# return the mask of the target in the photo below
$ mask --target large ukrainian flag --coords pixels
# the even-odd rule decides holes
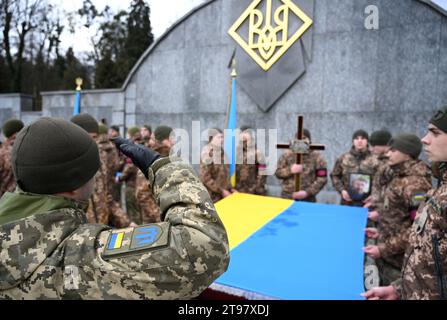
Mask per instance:
[[[212,289],[232,294],[236,293],[247,298],[269,298],[291,300],[362,300],[361,294],[364,290],[364,254],[363,250],[365,235],[364,229],[367,222],[367,209],[354,207],[319,204],[242,194],[235,194],[216,203],[216,208],[227,230],[230,246],[230,264],[227,272],[213,284]]]

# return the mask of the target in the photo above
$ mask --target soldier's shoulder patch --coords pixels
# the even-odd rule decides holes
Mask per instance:
[[[158,224],[153,224],[119,230],[111,230],[104,250],[102,256],[104,259],[130,255],[135,255],[142,254],[148,251],[159,249],[168,245],[169,241],[169,223],[160,223]]]
[[[411,207],[415,207],[415,208],[419,207],[421,203],[423,203],[426,199],[426,193],[424,192],[414,192],[411,198]]]

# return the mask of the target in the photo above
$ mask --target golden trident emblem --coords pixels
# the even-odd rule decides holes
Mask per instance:
[[[309,16],[290,0],[279,0],[282,4],[273,13],[273,0],[254,0],[237,21],[233,25],[229,31],[230,36],[260,65],[263,70],[268,71],[281,57],[311,26],[313,22]],[[295,14],[303,23],[300,28],[289,37],[289,21],[291,14]],[[240,27],[248,20],[248,42],[237,32]],[[265,15],[258,7],[262,1],[266,1],[266,10]]]

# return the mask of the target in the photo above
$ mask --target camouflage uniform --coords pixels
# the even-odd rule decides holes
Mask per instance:
[[[0,223],[0,299],[187,299],[196,297],[227,269],[229,258],[227,235],[208,194],[190,166],[177,161],[162,166],[150,180],[153,186],[154,194],[160,204],[164,222],[148,226],[160,238],[152,238],[151,244],[141,246],[135,250],[130,247],[130,239],[137,239],[138,232],[150,232],[142,227],[117,230],[110,230],[107,226],[86,224],[83,204],[58,197],[34,195],[36,201],[46,205],[43,212],[31,208],[29,199],[23,202],[24,194],[12,194],[12,199],[2,199],[0,206],[0,218],[22,202],[23,207],[17,212],[27,216]],[[111,246],[119,235],[123,235],[120,249],[116,250]]]
[[[316,196],[327,183],[327,163],[321,154],[316,151],[312,151],[307,155],[303,155],[303,172],[301,175],[301,190],[306,191],[309,196],[305,201],[316,202]],[[292,199],[292,196],[295,191],[295,176],[291,171],[292,165],[296,163],[296,155],[289,150],[286,150],[284,154],[280,157],[275,174],[277,178],[282,180],[282,198]]]
[[[431,188],[431,173],[429,167],[423,162],[419,160],[410,160],[392,167],[392,176],[388,182],[384,195],[383,206],[379,207],[380,219],[378,224],[378,228],[380,235],[377,240],[377,244],[380,250],[381,258],[376,260],[380,273],[380,277],[384,285],[388,285],[399,277],[408,240],[409,232],[419,206],[425,198],[426,194]]]
[[[383,205],[384,194],[386,187],[387,187],[393,173],[388,163],[388,157],[383,155],[379,155],[376,159],[380,162],[376,172],[374,176],[373,184],[371,194],[371,199],[373,203],[373,208],[378,208],[381,204]]]
[[[121,161],[118,150],[114,145],[109,139],[107,135],[99,135],[97,143],[99,151],[101,163],[104,163],[105,167],[104,168],[105,174],[107,178],[107,183],[108,193],[113,195],[114,191],[115,181],[115,174],[120,170],[121,166]]]
[[[447,169],[444,163],[440,172],[441,183],[439,187],[428,192],[426,201],[419,208],[416,219],[411,228],[407,247],[402,269],[401,278],[392,283],[401,299],[410,300],[433,299],[447,299],[447,288],[446,284],[447,276],[447,187]]]
[[[140,215],[137,203],[137,200],[135,196],[136,184],[138,169],[132,162],[131,159],[127,158],[122,174],[119,179],[121,181],[126,183],[125,194],[126,198],[126,202],[127,212],[128,215],[132,221],[137,221]]]
[[[121,207],[119,203],[114,200],[112,196],[112,189],[110,185],[111,181],[110,177],[112,165],[111,167],[108,160],[112,153],[107,145],[99,142],[99,139],[97,143],[100,150],[100,167],[95,176],[95,189],[89,201],[89,204],[87,212],[87,219],[89,223],[96,223],[114,226],[119,228],[126,227],[131,223],[128,217]],[[114,166],[116,164],[112,162]]]
[[[229,169],[228,161],[223,150],[215,146],[209,144],[204,147],[201,157],[200,172],[200,177],[202,181],[207,188],[214,203],[217,202],[224,198],[222,194],[224,190],[230,191],[231,187]],[[214,155],[215,151],[217,155]]]
[[[137,205],[139,215],[137,220],[133,220],[138,224],[144,224],[160,222],[161,220],[161,216],[160,209],[158,205],[151,189],[147,184],[147,180],[143,174],[139,169],[138,171],[136,181],[135,194]],[[169,147],[157,144],[158,145],[152,145],[154,151],[158,152],[163,158],[169,156],[170,151]]]
[[[368,151],[361,153],[356,151],[353,146],[350,152],[343,154],[336,162],[333,170],[331,174],[331,178],[334,188],[341,194],[343,190],[349,190],[350,174],[358,173],[368,175],[370,175],[373,181],[376,172],[380,164],[376,156],[375,156]],[[340,203],[343,205],[350,205],[361,206],[361,203],[351,202],[346,202],[343,198]]]
[[[236,185],[235,189],[239,192],[243,193],[261,195],[265,195],[266,191],[265,184],[266,184],[267,176],[261,174],[266,167],[264,156],[257,148],[247,148],[247,146],[244,142],[241,152],[237,151],[236,168]],[[254,164],[250,163],[254,162]]]
[[[12,146],[7,140],[0,149],[0,197],[7,192],[13,192],[16,187],[16,183],[11,164],[12,150]]]

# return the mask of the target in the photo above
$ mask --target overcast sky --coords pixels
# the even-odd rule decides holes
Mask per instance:
[[[201,3],[205,2],[205,0],[146,0],[150,7],[151,11],[151,22],[154,36],[157,38],[168,28],[180,18]],[[76,31],[75,35],[70,34],[66,29],[62,38],[62,47],[66,49],[71,46],[75,52],[79,53],[92,50],[89,40],[96,30],[90,30],[84,27]],[[131,0],[92,0],[99,12],[107,5],[112,8],[115,12],[122,9],[127,10],[130,6]],[[50,0],[48,1],[62,10],[69,11],[76,11],[82,7],[82,0]]]

